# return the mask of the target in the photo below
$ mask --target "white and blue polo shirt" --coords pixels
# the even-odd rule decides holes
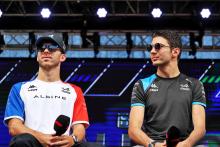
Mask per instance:
[[[23,121],[25,126],[34,130],[36,130],[46,134],[54,134],[55,130],[53,129],[56,118],[60,115],[65,115],[70,117],[71,122],[69,127],[65,134],[69,136],[71,126],[75,124],[81,123],[87,125],[88,127],[89,123],[87,109],[83,94],[81,89],[73,84],[65,83],[61,81],[51,82],[46,82],[36,79],[35,80],[26,82],[21,82],[14,85],[11,89],[9,94],[5,112],[4,121],[6,125],[10,119],[15,118],[19,119]]]

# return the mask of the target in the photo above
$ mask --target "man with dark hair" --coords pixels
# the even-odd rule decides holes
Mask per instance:
[[[57,35],[49,35],[47,36],[41,37],[36,41],[37,51],[37,60],[39,64],[39,69],[37,78],[31,81],[17,83],[11,88],[5,112],[4,123],[9,127],[9,132],[13,137],[10,143],[10,147],[33,147],[50,146],[63,147],[78,146],[80,147],[85,145],[82,141],[85,136],[85,130],[89,124],[87,109],[83,94],[81,88],[72,84],[62,82],[60,78],[60,64],[66,60],[65,52],[66,48],[61,36]],[[63,115],[70,119],[70,125],[66,128],[66,132],[61,136],[56,135],[54,128],[54,123],[59,115]],[[62,127],[63,124],[56,122],[58,126]]]
[[[178,47],[180,50],[180,52],[178,56],[178,61],[179,61],[181,54],[182,50],[180,49],[182,49],[182,45],[181,40],[178,33],[176,32],[171,32],[166,31],[162,32],[157,32],[153,33],[152,37],[154,38],[157,37],[163,37],[167,39],[167,41],[171,48],[173,48]]]
[[[178,129],[179,134],[178,142],[176,143],[176,147],[192,147],[205,135],[205,113],[206,101],[204,89],[202,84],[199,80],[192,78],[180,73],[178,66],[178,62],[181,52],[181,43],[180,38],[176,32],[166,31],[164,32],[158,32],[153,34],[152,42],[148,49],[150,53],[152,64],[157,67],[157,72],[149,77],[137,81],[134,86],[131,99],[131,107],[128,132],[131,139],[135,142],[140,145],[151,147],[160,147],[168,145],[166,140],[168,136],[166,136],[171,128]]]

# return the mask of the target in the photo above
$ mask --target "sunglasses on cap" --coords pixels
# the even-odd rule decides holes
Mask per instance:
[[[156,51],[158,51],[162,48],[165,47],[169,47],[171,46],[167,46],[163,44],[159,43],[155,43],[154,45],[149,45],[148,44],[147,49],[150,53],[151,51],[154,47]]]
[[[63,53],[64,53],[62,49],[57,45],[49,44],[46,44],[42,45],[43,46],[37,48],[37,51],[42,52],[44,52],[46,48],[47,49],[48,49],[49,52],[54,52],[59,50],[60,51]]]

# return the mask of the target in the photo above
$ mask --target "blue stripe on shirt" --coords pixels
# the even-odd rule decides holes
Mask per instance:
[[[25,116],[24,107],[24,103],[22,99],[20,93],[22,85],[26,82],[20,82],[13,85],[13,86],[10,91],[8,98],[8,101],[6,106],[4,120],[4,124],[6,124],[6,120],[13,117],[16,118],[23,118],[23,120]]]
[[[141,106],[145,107],[145,105],[141,103],[133,103],[135,104],[131,104],[131,106]]]
[[[205,104],[201,102],[194,102],[191,104],[196,105],[201,105],[205,107],[206,107],[206,104]]]
[[[141,79],[143,86],[144,91],[146,91],[153,82],[157,77],[155,74],[151,75],[150,77],[143,79]]]

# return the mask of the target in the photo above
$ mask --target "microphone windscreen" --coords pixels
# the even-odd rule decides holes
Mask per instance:
[[[167,132],[166,137],[167,147],[175,147],[176,145],[180,140],[180,131],[177,127],[173,126],[169,128]]]
[[[70,117],[63,115],[59,115],[55,121],[54,124],[54,130],[56,131],[56,135],[59,136],[65,133],[69,126],[70,122]]]

